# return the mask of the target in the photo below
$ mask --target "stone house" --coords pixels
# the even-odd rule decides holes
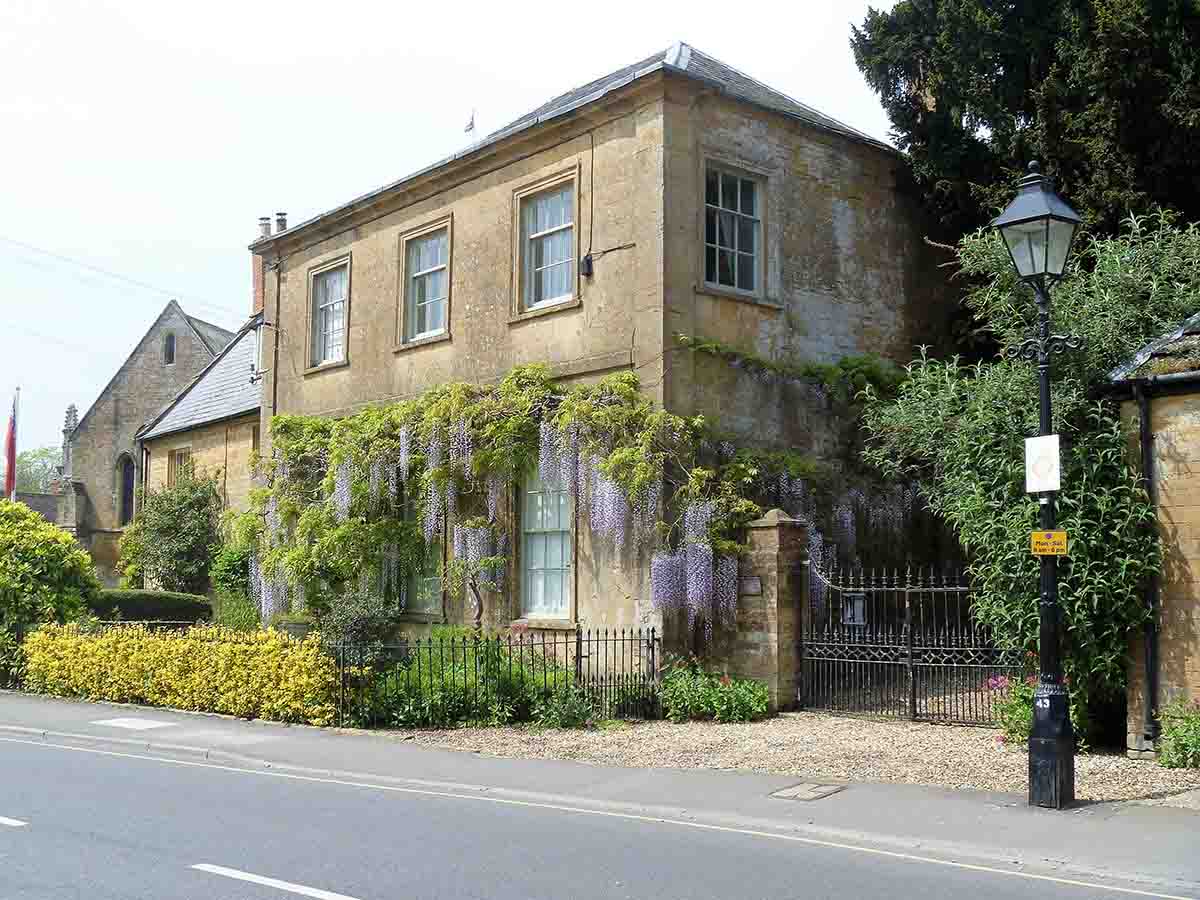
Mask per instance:
[[[825,406],[802,386],[769,383],[679,348],[677,335],[706,336],[774,360],[833,361],[868,351],[905,362],[917,343],[940,343],[953,306],[946,282],[925,244],[916,202],[903,193],[903,160],[895,150],[682,43],[563,94],[452,157],[294,226],[271,232],[269,220],[259,220],[263,235],[251,245],[260,308],[265,309],[263,431],[275,413],[335,416],[415,395],[446,381],[493,382],[519,364],[541,362],[564,380],[593,380],[615,371],[634,371],[653,402],[681,415],[703,413],[755,446],[789,446],[820,455],[836,440]],[[513,590],[485,610],[487,624],[500,627],[516,620],[537,628],[650,624],[647,566],[603,558],[569,514],[553,526],[566,578],[561,597],[541,609],[517,587],[522,560],[516,560]],[[795,642],[771,630],[767,611],[747,630],[753,653]],[[776,515],[765,544],[794,543],[804,536]],[[430,622],[454,616],[440,595],[411,617]],[[788,576],[760,578],[762,604],[795,602],[771,595]],[[522,501],[513,498],[513,546],[520,549]],[[531,480],[520,493],[540,490]]]
[[[1127,752],[1134,757],[1153,757],[1158,729],[1157,714],[1174,700],[1200,700],[1200,521],[1200,317],[1199,313],[1144,348],[1110,375],[1115,395],[1122,400],[1122,419],[1133,424],[1131,436],[1150,497],[1156,506],[1164,553],[1163,575],[1146,585],[1146,602],[1156,613],[1146,630],[1132,641],[1129,667],[1127,737]]]
[[[195,379],[136,434],[145,488],[152,491],[172,484],[182,466],[193,466],[198,472],[216,476],[225,507],[243,510],[247,506],[252,485],[252,459],[259,446],[261,388],[258,367],[259,330],[262,317],[257,314],[244,324],[216,357],[196,375]]]
[[[74,534],[91,556],[104,583],[114,585],[118,580],[117,565],[119,537],[135,513],[136,489],[144,474],[135,440],[136,432],[195,377],[220,351],[233,335],[224,329],[186,314],[175,300],[169,302],[81,419],[72,404],[65,417],[63,451],[63,474],[60,482],[57,523]]]

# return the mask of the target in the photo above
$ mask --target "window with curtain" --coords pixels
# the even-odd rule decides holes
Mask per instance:
[[[563,487],[544,484],[535,472],[525,479],[522,489],[521,525],[522,533],[522,593],[521,612],[523,616],[539,619],[567,619],[570,614],[572,586],[572,570],[574,513],[570,492]]]
[[[175,363],[176,349],[176,337],[174,333],[169,332],[164,336],[163,353],[163,357],[164,365],[172,365]]]
[[[760,185],[758,181],[710,165],[706,170],[705,189],[705,281],[710,284],[752,293],[759,292],[761,261],[761,216]]]
[[[316,273],[312,277],[312,365],[316,366],[345,360],[345,337],[349,268],[348,263],[343,263]]]
[[[574,248],[574,184],[566,183],[522,199],[520,208],[521,232],[521,275],[523,308],[527,310],[570,298],[573,294],[575,271]]]
[[[445,333],[447,324],[447,304],[449,281],[448,257],[449,247],[449,228],[442,229],[406,241],[405,284],[405,340],[413,340]]]

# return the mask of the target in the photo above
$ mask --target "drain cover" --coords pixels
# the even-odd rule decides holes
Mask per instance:
[[[809,783],[800,783],[774,792],[769,796],[780,799],[807,801],[818,800],[838,792],[843,789],[844,785]]]

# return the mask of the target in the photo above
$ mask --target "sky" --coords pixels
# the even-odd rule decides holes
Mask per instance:
[[[458,4],[217,0],[190,4],[172,0],[2,0],[0,9],[0,273],[0,309],[6,341],[0,364],[0,430],[7,422],[11,391],[21,386],[20,449],[59,444],[67,404],[84,413],[170,299],[177,298],[187,313],[234,330],[250,311],[250,243],[259,217],[285,210],[294,224],[456,152],[473,140],[463,129],[475,109],[476,140],[556,95],[681,40],[866,133],[887,139],[888,119],[856,68],[849,45],[850,26],[866,16],[866,0],[720,3],[616,0],[586,7],[543,2]]]

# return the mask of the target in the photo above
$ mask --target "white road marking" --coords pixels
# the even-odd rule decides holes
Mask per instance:
[[[477,795],[305,775],[275,771],[258,770],[145,755],[53,744],[39,741],[0,737],[0,742],[21,744],[66,751],[158,762],[169,765],[219,770],[242,774],[315,783],[321,783],[398,793],[474,801],[652,823],[722,833],[730,833],[843,850],[865,854],[1023,879],[1048,882],[1161,900],[1196,900],[1196,898],[1025,872],[1019,872],[988,866],[959,862],[865,846],[789,834],[661,817],[483,795]]]
[[[195,864],[192,869],[243,881],[262,885],[321,900],[356,900],[347,895],[310,887],[211,864]]]
[[[29,824],[26,822],[10,818],[0,816],[0,826],[15,827],[24,827]]]
[[[139,731],[172,726],[174,723],[134,717],[122,717],[110,719],[94,721],[89,724]]]

